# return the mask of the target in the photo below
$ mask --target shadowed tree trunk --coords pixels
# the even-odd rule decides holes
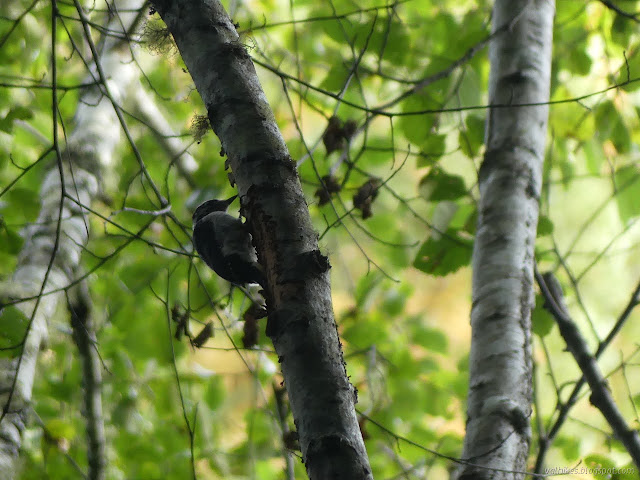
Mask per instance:
[[[290,156],[258,80],[251,58],[240,41],[233,23],[217,0],[157,0],[154,5],[171,32],[208,111],[209,120],[226,153],[261,262],[268,275],[267,302],[269,314],[267,333],[272,340],[281,365],[308,476],[314,479],[371,479],[372,475],[355,412],[356,392],[348,380],[333,313],[328,271],[330,267],[328,259],[319,252],[316,233],[313,228],[294,162]]]

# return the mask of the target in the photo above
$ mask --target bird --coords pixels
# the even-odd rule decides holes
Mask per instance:
[[[226,200],[213,199],[206,201],[197,207],[193,214],[193,242],[196,250],[204,262],[220,277],[234,284],[243,285],[250,283],[257,283],[266,289],[266,280],[263,268],[258,262],[257,255],[252,242],[252,238],[246,226],[241,220],[226,213],[227,207],[238,197],[235,195]]]

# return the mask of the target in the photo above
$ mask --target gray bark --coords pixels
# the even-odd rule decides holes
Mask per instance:
[[[106,476],[106,445],[104,421],[102,406],[102,366],[97,350],[97,341],[95,333],[95,324],[92,313],[92,304],[89,294],[86,279],[69,291],[67,305],[70,314],[74,343],[78,349],[81,362],[84,394],[84,408],[83,415],[86,421],[86,427],[88,446],[87,450],[88,470],[87,480],[104,480]]]
[[[478,225],[473,255],[473,302],[471,316],[472,336],[467,428],[463,457],[468,463],[458,474],[458,479],[524,479],[530,439],[531,392],[532,384],[530,332],[530,315],[533,304],[533,284],[534,250],[548,114],[548,106],[517,106],[549,101],[553,17],[555,9],[553,0],[496,0],[493,12],[493,30],[504,29],[490,43],[491,67],[489,93],[490,108],[487,120],[485,157],[479,173],[480,196]]]
[[[356,397],[353,386],[348,381],[332,309],[327,259],[318,251],[317,234],[313,228],[296,170],[259,82],[253,64],[230,19],[217,0],[156,0],[155,6],[171,32],[207,109],[211,124],[227,155],[260,260],[268,275],[267,301],[269,316],[267,331],[279,356],[307,472],[312,479],[371,479],[372,475],[354,408]]]
[[[616,438],[620,440],[627,450],[636,466],[640,469],[640,437],[637,431],[628,425],[613,398],[607,379],[598,366],[595,356],[591,354],[590,350],[586,341],[568,312],[561,285],[552,273],[548,272],[542,275],[536,272],[536,278],[545,301],[545,307],[554,317],[559,328],[561,335],[565,341],[569,350],[574,357],[591,389],[590,403],[599,409],[611,427]]]

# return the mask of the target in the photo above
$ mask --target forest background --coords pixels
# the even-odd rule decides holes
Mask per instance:
[[[154,9],[140,4],[22,0],[0,5],[0,255],[3,308],[0,321],[2,400],[26,402],[4,439],[22,448],[11,468],[22,478],[88,478],[88,470],[115,479],[194,478],[283,478],[305,478],[277,358],[262,321],[255,322],[245,314],[251,303],[243,292],[218,279],[192,252],[190,215],[201,200],[233,196],[221,143],[209,128],[207,112],[176,47]],[[358,390],[358,419],[375,478],[446,478],[462,458],[469,377],[471,262],[479,196],[477,177],[483,156],[488,95],[492,2],[451,1],[345,2],[225,1],[225,5],[252,60],[298,172],[323,253],[329,256],[333,304],[350,380]],[[548,127],[535,254],[539,271],[553,271],[564,291],[567,308],[603,371],[620,412],[632,429],[638,429],[638,314],[631,311],[638,299],[640,191],[639,159],[640,67],[637,2],[559,0],[555,14]],[[528,468],[617,467],[614,477],[589,472],[574,478],[638,478],[627,453],[582,387],[564,417],[562,412],[581,373],[536,288],[533,328],[534,391]],[[72,141],[97,147],[94,177],[73,178],[67,193],[80,190],[75,208],[60,202],[61,177],[74,175],[55,160]],[[80,212],[81,221],[60,235],[59,218]],[[91,310],[91,327],[78,327],[79,305]],[[7,374],[8,365],[33,372],[26,380]],[[35,292],[16,280],[37,277]],[[20,266],[35,258],[42,261],[26,273]],[[552,443],[544,442],[552,429],[559,429]],[[48,225],[48,235],[33,233]]]

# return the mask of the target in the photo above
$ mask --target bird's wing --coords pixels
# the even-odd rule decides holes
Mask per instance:
[[[233,255],[237,255],[248,262],[253,263],[257,261],[257,256],[254,248],[251,242],[251,236],[240,219],[231,216],[222,212],[214,212],[216,225],[215,228],[216,232],[224,232],[224,238],[221,247],[223,256],[226,257]]]

